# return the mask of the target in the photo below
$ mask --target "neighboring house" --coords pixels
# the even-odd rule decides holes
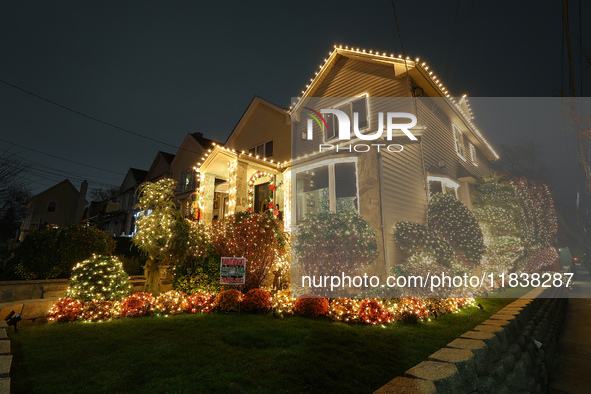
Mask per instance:
[[[103,201],[91,201],[88,207],[85,211],[85,219],[88,223],[97,228],[105,231],[113,236],[117,236],[122,235],[122,231],[125,221],[126,216],[124,212],[120,210],[119,202]]]
[[[121,214],[121,222],[116,234],[124,236],[129,236],[133,235],[136,216],[138,211],[135,206],[137,201],[137,190],[139,185],[145,181],[148,174],[148,171],[132,168],[129,169],[119,189],[119,210]]]
[[[321,203],[328,203],[332,212],[342,205],[358,211],[368,222],[376,233],[380,255],[372,270],[374,275],[385,275],[392,266],[402,262],[403,256],[393,237],[395,222],[409,219],[426,225],[428,199],[435,193],[453,193],[471,209],[470,191],[477,177],[490,175],[490,162],[498,159],[498,155],[472,122],[473,118],[466,98],[453,99],[425,63],[392,56],[338,47],[333,50],[291,111],[285,110],[257,97],[251,104],[223,147],[218,145],[197,164],[201,180],[199,191],[203,219],[208,221],[236,211],[252,210],[259,211],[270,203],[280,204],[286,230],[308,213],[314,213]],[[308,140],[307,127],[310,117],[303,107],[314,101],[310,98],[322,98],[314,103],[314,107],[338,109],[349,114],[358,112],[360,128],[364,134],[378,130],[378,114],[389,111],[411,113],[419,120],[411,131],[418,139],[413,142],[400,131],[393,134],[393,140],[364,141],[355,137],[350,141],[337,140],[338,130],[334,120],[321,128],[313,122],[313,140]],[[371,149],[367,152],[354,152],[350,144],[360,143],[401,144],[404,152]],[[343,146],[338,155],[333,151],[318,153],[319,142]],[[381,107],[384,97],[401,98],[396,107]],[[270,157],[267,144],[272,141]],[[270,186],[279,188],[269,193]]]
[[[45,228],[45,226],[52,225],[60,226],[77,222],[82,220],[85,206],[87,205],[86,196],[88,185],[86,181],[81,183],[80,191],[78,191],[70,181],[67,179],[34,196],[30,199],[26,206],[27,211],[25,219],[21,225],[19,233],[19,241],[21,241],[31,232],[40,230]]]
[[[156,156],[151,165],[145,177],[145,181],[154,182],[166,178],[171,178],[172,174],[171,169],[171,164],[174,159],[175,155],[165,152],[159,151]]]
[[[178,182],[175,192],[175,201],[184,215],[189,219],[197,220],[199,211],[196,201],[196,189],[198,186],[197,174],[195,168],[195,164],[208,150],[211,151],[217,142],[203,137],[203,133],[188,133],[172,161],[170,167],[170,177]]]

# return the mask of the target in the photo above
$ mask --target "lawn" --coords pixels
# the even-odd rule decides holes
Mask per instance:
[[[280,319],[267,315],[227,315],[223,314],[195,315],[186,314],[167,317],[147,317],[132,319],[121,319],[100,323],[63,323],[23,326],[17,334],[10,332],[14,357],[11,374],[13,392],[160,392],[164,393],[197,392],[252,392],[260,393],[295,392],[372,392],[417,363],[464,332],[470,330],[513,299],[479,299],[485,310],[471,307],[454,314],[440,316],[438,320],[410,325],[399,323],[383,326],[347,325],[326,320],[295,317]]]

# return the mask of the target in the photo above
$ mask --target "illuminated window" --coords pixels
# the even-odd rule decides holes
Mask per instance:
[[[358,195],[356,161],[341,162],[329,163],[297,172],[296,177],[296,192],[297,196],[296,219],[299,220],[310,214],[314,215],[323,212],[337,212],[354,211],[358,212]]]
[[[249,149],[248,152],[254,156],[258,155],[259,157],[264,158],[269,158],[273,157],[274,150],[273,147],[273,140],[272,140],[262,144],[258,145]]]
[[[450,179],[443,177],[427,177],[429,189],[429,198],[433,197],[437,193],[451,194],[458,198],[457,190],[459,186],[459,184],[455,182]]]
[[[453,127],[454,138],[456,151],[459,157],[460,157],[465,160],[464,147],[464,141],[463,134],[459,128],[455,125],[452,125]]]
[[[55,201],[49,201],[47,207],[47,212],[56,212],[57,210],[57,202]]]
[[[471,160],[473,165],[477,166],[478,165],[476,152],[475,147],[471,142],[470,145],[470,154]]]
[[[181,174],[180,185],[180,189],[181,191],[185,191],[195,189],[195,175],[194,171],[190,169],[190,170],[183,171]]]
[[[358,113],[358,126],[360,131],[368,127],[369,124],[367,102],[367,96],[363,96],[347,102],[333,108],[345,112],[351,121],[351,132],[353,129],[353,124],[354,120],[353,113]],[[335,138],[338,136],[339,126],[334,115],[330,114],[325,114],[324,116],[327,123],[327,127],[325,139],[327,141]]]

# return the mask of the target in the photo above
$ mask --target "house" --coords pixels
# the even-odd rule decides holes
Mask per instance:
[[[234,128],[224,145],[216,144],[210,152],[206,153],[196,167],[200,174],[199,205],[205,221],[221,219],[232,212],[251,210],[257,212],[274,203],[274,212],[279,205],[278,214],[289,205],[289,181],[285,169],[291,158],[290,116],[287,110],[259,97],[255,97],[250,104]]]
[[[198,182],[196,171],[194,167],[198,159],[204,155],[207,151],[212,149],[217,142],[203,137],[203,133],[188,133],[184,139],[176,154],[172,160],[170,166],[170,178],[177,180],[177,187],[175,191],[175,202],[186,217],[193,219],[198,219],[198,211],[194,203],[196,196],[195,192]]]
[[[135,207],[137,200],[137,190],[140,184],[144,182],[149,171],[142,170],[135,168],[129,168],[129,169],[119,189],[118,194],[119,211],[117,216],[118,220],[117,226],[114,230],[114,234],[125,236],[131,236],[133,233],[137,210]]]
[[[387,54],[336,46],[289,111],[259,98],[254,99],[224,146],[217,146],[197,164],[201,181],[199,205],[204,212],[204,221],[237,211],[267,209],[280,203],[285,227],[288,231],[306,215],[317,212],[324,205],[333,212],[342,209],[355,209],[369,224],[377,236],[379,256],[368,274],[384,276],[404,258],[394,239],[394,226],[398,221],[409,220],[426,224],[428,200],[434,193],[452,193],[471,209],[470,193],[477,177],[490,175],[490,163],[498,158],[497,153],[473,123],[473,117],[467,97],[453,98],[425,63]],[[354,135],[344,133],[347,126],[353,126]],[[272,140],[270,157],[266,144]],[[341,114],[351,124],[341,123]]]
[[[60,226],[77,222],[83,219],[84,209],[88,202],[85,198],[88,187],[88,182],[82,181],[80,191],[67,179],[59,183],[32,197],[29,201],[26,206],[27,213],[25,219],[22,223],[19,232],[19,241],[21,241],[31,232],[43,229],[49,225],[53,225]]]

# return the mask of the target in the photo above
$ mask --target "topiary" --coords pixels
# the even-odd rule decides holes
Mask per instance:
[[[296,300],[294,311],[303,316],[314,317],[327,315],[329,311],[329,303],[327,299],[316,295],[307,294],[300,297]]]
[[[378,324],[389,323],[392,318],[392,314],[388,309],[384,307],[382,303],[374,299],[366,299],[361,302],[359,308],[359,316],[362,322],[375,325]]]
[[[428,209],[429,217],[429,227],[438,232],[444,240],[448,242],[462,262],[466,263],[471,267],[478,265],[485,250],[483,235],[476,219],[470,210],[461,202],[452,195],[448,194],[437,193],[430,200]]]
[[[219,311],[224,312],[238,312],[244,295],[239,291],[235,289],[231,289],[229,290],[223,291],[218,294],[214,302],[214,308]]]
[[[75,320],[80,312],[83,305],[82,303],[69,297],[60,300],[54,304],[48,313],[47,320],[50,322],[60,321],[61,322],[71,322]]]
[[[271,308],[271,294],[265,290],[259,289],[251,289],[246,293],[242,302],[242,309],[247,312],[268,312]]]
[[[131,286],[128,276],[123,269],[123,265],[116,257],[108,256],[93,256],[93,258],[84,261],[78,264],[73,268],[69,287],[67,292],[67,296],[81,301],[100,300],[115,301],[120,300],[131,292]]]
[[[212,293],[196,293],[191,295],[186,298],[186,311],[190,313],[209,313],[213,308],[216,295]]]
[[[124,298],[121,302],[120,309],[119,313],[120,317],[137,317],[146,315],[152,312],[155,299],[152,295],[148,293],[141,293],[135,293],[129,296]]]
[[[171,290],[158,296],[155,301],[155,308],[158,312],[170,314],[178,314],[183,312],[186,307],[185,294],[181,292],[175,290]]]

